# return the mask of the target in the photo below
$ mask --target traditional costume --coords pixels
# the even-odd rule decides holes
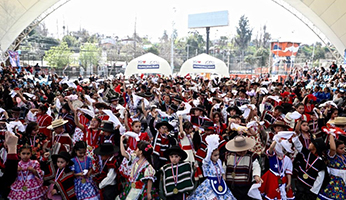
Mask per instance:
[[[51,132],[52,131],[47,128],[50,124],[51,126],[52,121],[53,121],[52,117],[45,113],[46,114],[42,114],[44,115],[37,114],[37,121],[39,128],[39,132],[42,133],[49,138],[52,136],[50,134]]]
[[[191,191],[194,189],[193,176],[194,176],[193,169],[193,163],[189,162],[184,162],[187,157],[187,153],[178,146],[173,146],[166,151],[165,150],[165,155],[168,160],[171,153],[176,154],[180,156],[180,162],[176,164],[169,163],[165,165],[160,169],[162,172],[162,181],[164,193],[167,200],[173,199],[176,200],[181,199],[185,199],[186,193]]]
[[[128,166],[132,169],[128,178],[128,182],[126,183],[125,188],[121,194],[116,198],[117,200],[122,199],[120,200],[134,199],[143,200],[147,198],[147,186],[148,180],[152,180],[153,183],[155,180],[155,170],[146,159],[143,159],[143,161],[139,163],[138,160],[140,159],[134,154],[128,154],[128,151],[127,153],[129,157],[129,163],[132,163],[132,165]],[[151,191],[152,199],[159,199],[159,197],[155,190],[155,188],[152,188]]]
[[[204,176],[208,178],[204,181],[196,189],[187,199],[190,200],[210,199],[231,200],[235,200],[235,198],[230,190],[227,186],[222,176],[225,173],[223,169],[222,164],[220,159],[217,160],[217,162],[213,162],[210,158],[212,153],[215,149],[219,148],[219,135],[214,134],[213,135],[209,135],[206,139],[208,146],[208,150],[207,155],[205,159],[203,159],[203,163],[202,167]]]
[[[70,152],[72,148],[73,143],[71,138],[69,134],[68,133],[64,133],[56,134],[54,131],[50,142],[48,143],[47,148],[51,148],[52,154],[58,154],[63,151],[68,152]],[[53,130],[69,122],[66,120],[60,119],[56,119],[58,120],[53,121],[51,125],[47,127],[48,129]]]
[[[82,200],[86,199],[91,200],[98,200],[99,198],[98,189],[91,177],[86,177],[82,176],[84,177],[76,177],[74,180],[75,190],[76,196],[78,200]],[[87,174],[84,172],[88,172],[92,167],[92,161],[90,157],[86,156],[85,156],[83,160],[84,161],[80,161],[78,157],[73,158],[71,161],[73,162],[73,167],[72,165],[71,169],[76,174],[80,173]]]
[[[255,176],[261,176],[261,168],[258,159],[258,154],[253,153],[246,150],[252,149],[256,142],[252,139],[241,136],[236,136],[231,141],[227,142],[226,147],[227,150],[233,152],[228,154],[225,161],[226,169],[226,181],[227,185],[231,190],[233,194],[237,199],[241,199],[245,200],[252,199],[248,196],[248,192],[251,186]],[[236,152],[241,152],[243,151],[247,151],[245,155],[239,157]]]
[[[119,191],[117,184],[116,177],[117,179],[117,168],[116,164],[117,160],[114,154],[118,152],[119,148],[110,143],[106,143],[102,144],[93,151],[97,155],[109,155],[109,158],[107,160],[103,161],[102,167],[99,174],[96,175],[93,180],[95,181],[99,188],[100,189],[101,199],[107,200],[111,199],[114,200],[117,195],[118,195]]]
[[[326,166],[323,160],[320,156],[325,148],[326,148],[322,138],[317,139],[312,141],[319,154],[314,154],[304,147],[303,147],[301,152],[297,155],[294,161],[294,170],[297,172],[298,180],[296,187],[297,189],[296,198],[299,199],[303,198],[310,199],[316,199],[317,195],[321,188],[324,179]]]
[[[69,166],[73,165],[72,164],[69,153],[65,152],[60,152],[59,154],[53,155],[52,156],[52,162],[47,163],[45,162],[44,161],[42,165],[45,172],[44,180],[49,181],[50,185],[48,191],[48,199],[52,199],[73,200],[77,200],[74,188],[74,175],[73,171],[70,170]],[[62,158],[67,162],[69,162],[69,165],[62,169],[57,168],[55,165],[58,158]],[[57,194],[53,195],[52,196],[51,192],[54,188],[55,189],[57,190]]]
[[[30,160],[26,162],[20,161],[17,165],[22,168],[22,170],[17,172],[18,176],[16,180],[11,186],[11,191],[8,197],[10,199],[32,200],[44,198],[43,197],[48,189],[43,185],[43,177],[44,173],[43,172],[40,168],[40,163],[36,160]],[[30,167],[34,168],[37,172],[38,176],[36,176],[26,168]]]

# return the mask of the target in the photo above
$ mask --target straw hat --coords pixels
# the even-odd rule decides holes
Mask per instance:
[[[52,130],[58,127],[62,126],[67,123],[68,123],[68,120],[58,119],[56,120],[54,120],[51,124],[51,125],[46,128]]]
[[[339,126],[346,126],[346,117],[336,117],[334,120],[334,125]]]
[[[252,139],[247,137],[241,136],[237,136],[233,139],[227,142],[226,147],[227,150],[233,152],[239,152],[248,150],[254,147],[255,145],[255,140]]]

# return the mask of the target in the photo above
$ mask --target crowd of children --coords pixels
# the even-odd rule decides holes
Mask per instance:
[[[336,90],[323,100],[320,90],[309,90],[310,80],[320,81],[326,74],[307,74],[294,81],[287,79],[285,83],[272,81],[267,77],[244,80],[227,78],[208,80],[198,77],[194,79],[179,77],[173,78],[154,76],[96,81],[82,82],[71,82],[60,77],[48,75],[51,83],[38,84],[32,87],[19,87],[23,81],[30,82],[24,75],[17,79],[18,74],[10,67],[1,73],[1,80],[0,121],[1,130],[0,141],[0,198],[5,199],[99,200],[135,200],[140,199],[193,200],[239,199],[243,200],[264,199],[303,200],[346,199],[346,158],[345,153],[346,131],[345,103],[342,99],[345,92],[342,85],[332,85]],[[332,79],[338,78],[346,84],[345,76],[342,72],[333,74]]]

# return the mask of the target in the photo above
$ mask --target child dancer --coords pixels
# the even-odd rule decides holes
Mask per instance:
[[[141,130],[141,122],[139,121],[134,121],[132,124],[132,130],[134,134],[130,134],[133,136],[138,135],[137,139],[135,137],[128,137],[127,146],[127,152],[130,156],[137,148],[137,145],[138,141],[136,140],[138,139],[141,141],[145,141],[149,142],[150,140],[148,135],[147,132],[142,133]],[[130,175],[131,171],[131,167],[129,167],[129,160],[125,158],[124,158],[121,165],[120,164],[119,170],[120,174],[125,178],[128,179]],[[124,134],[127,135],[127,133]]]
[[[291,188],[291,178],[293,167],[292,161],[289,156],[286,156],[284,152],[290,153],[294,153],[291,147],[291,145],[286,138],[282,139],[281,135],[286,132],[280,132],[274,136],[274,140],[269,148],[266,153],[269,158],[269,163],[270,169],[262,177],[263,183],[259,189],[263,196],[265,196],[265,199],[294,199],[293,192]],[[290,132],[288,137],[291,137],[295,132]]]
[[[18,164],[18,173],[17,171],[18,176],[15,182],[11,186],[11,191],[8,197],[10,199],[33,200],[38,199],[42,199],[46,192],[46,188],[43,185],[43,172],[40,168],[40,163],[36,160],[30,160],[32,149],[29,145],[26,144],[20,148],[20,156],[21,160]]]
[[[117,168],[116,164],[117,160],[115,156],[115,154],[119,152],[119,148],[110,143],[104,143],[97,147],[94,151],[95,154],[101,157],[102,163],[103,163],[99,174],[98,173],[94,179],[94,180],[97,184],[100,190],[101,199],[106,200],[114,200],[119,192],[119,189],[118,189],[116,180],[117,176]]]
[[[74,174],[69,168],[72,164],[70,154],[66,152],[61,152],[57,154],[51,156],[52,161],[47,163],[48,158],[50,154],[49,152],[46,152],[43,157],[42,167],[45,171],[45,175],[44,180],[50,182],[50,184],[47,195],[48,199],[57,200],[76,200],[76,197],[74,189]]]
[[[194,176],[193,169],[193,163],[183,161],[187,158],[187,153],[178,146],[172,146],[171,148],[165,151],[165,155],[170,162],[170,163],[165,165],[160,169],[162,172],[162,180],[163,188],[166,200],[181,200],[185,199],[186,193],[194,189],[193,176]]]
[[[74,180],[74,184],[76,196],[78,200],[88,199],[89,200],[95,200],[99,199],[98,190],[91,178],[90,175],[92,171],[92,161],[90,157],[86,156],[86,150],[87,146],[85,142],[83,141],[79,141],[74,145],[72,156],[74,157],[72,160],[73,164],[72,169],[76,178]]]
[[[237,200],[233,195],[230,190],[227,186],[224,180],[225,176],[225,172],[222,166],[221,160],[219,158],[220,153],[218,149],[219,145],[219,139],[220,141],[219,135],[214,134],[206,137],[206,141],[208,145],[207,157],[203,159],[203,163],[202,167],[203,171],[205,177],[209,177],[200,185],[199,185],[192,195],[187,198],[187,200],[215,199],[226,200]]]
[[[345,146],[344,142],[340,140],[335,140],[333,135],[331,132],[333,131],[328,130],[329,134],[330,145],[330,149],[328,154],[328,167],[330,175],[330,179],[331,179],[328,185],[323,189],[321,191],[318,196],[318,199],[322,200],[335,199],[346,199],[346,165]]]
[[[323,151],[327,148],[322,138],[312,139],[310,143],[308,149],[303,145],[302,151],[297,155],[294,161],[294,168],[297,173],[297,177],[298,179],[296,187],[297,190],[296,195],[296,199],[305,199],[309,200],[316,199],[324,181],[326,171],[326,167],[322,157]]]
[[[120,147],[122,156],[129,160],[130,163],[132,163],[130,176],[123,192],[116,198],[117,200],[122,199],[122,200],[127,199],[135,200],[140,199],[149,199],[147,200],[155,199],[159,199],[159,196],[154,191],[152,187],[154,181],[155,173],[154,169],[150,163],[151,159],[151,155],[153,151],[151,144],[145,141],[141,141],[137,144],[137,148],[134,154],[130,154],[126,151],[122,140],[126,137],[122,136],[120,141],[121,143]]]

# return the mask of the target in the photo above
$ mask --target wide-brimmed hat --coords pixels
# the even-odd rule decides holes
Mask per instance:
[[[172,104],[167,107],[170,109],[172,109],[175,113],[178,109],[178,106],[174,105],[176,104]]]
[[[104,125],[100,128],[98,129],[102,130],[106,132],[110,132],[111,133],[115,132],[114,127],[114,126],[113,122],[109,121],[106,121],[102,124]]]
[[[173,154],[173,152],[177,154],[181,157],[181,161],[184,161],[187,157],[188,156],[187,153],[178,146],[173,146],[171,147],[164,152],[164,156],[168,159],[169,159],[169,154],[170,156],[172,152]]]
[[[110,109],[110,108],[106,103],[102,102],[97,102],[99,103],[95,103],[95,108],[100,109]]]
[[[206,130],[214,130],[214,123],[211,121],[205,121],[202,126],[203,129]]]
[[[151,97],[153,97],[153,94],[149,91],[147,91],[143,93],[138,93],[135,95],[146,98]]]
[[[101,143],[103,144],[99,144],[101,145],[97,147],[94,151],[95,154],[100,155],[112,155],[118,152],[119,152],[119,147],[116,146],[111,143]]]
[[[346,117],[337,117],[334,119],[334,123],[333,124],[337,126],[346,126]]]
[[[67,123],[68,123],[68,120],[58,119],[56,120],[54,120],[51,124],[51,125],[46,128],[52,130],[58,127],[62,126]]]
[[[169,129],[167,130],[170,131],[174,129],[174,127],[166,121],[164,121],[157,123],[155,126],[155,127],[158,131],[161,126],[165,126]]]
[[[241,136],[235,136],[234,139],[231,140],[227,142],[226,147],[226,148],[228,151],[237,152],[245,151],[250,149],[254,147],[255,145],[255,140],[252,139],[247,137]]]
[[[183,102],[183,99],[178,95],[176,95],[172,97],[172,100],[179,102]]]
[[[72,160],[71,162],[71,157],[69,153],[64,151],[60,152],[59,154],[55,154],[51,156],[53,163],[56,163],[58,158],[63,158],[67,163],[68,161],[68,166],[72,166],[73,164]]]
[[[190,113],[194,113],[195,110],[199,110],[205,113],[206,113],[205,106],[201,105],[196,106],[198,107],[194,107],[190,109]]]
[[[280,120],[276,120],[273,124],[269,125],[269,127],[274,127],[272,128],[279,126],[280,126],[287,129],[290,128],[284,121]]]

